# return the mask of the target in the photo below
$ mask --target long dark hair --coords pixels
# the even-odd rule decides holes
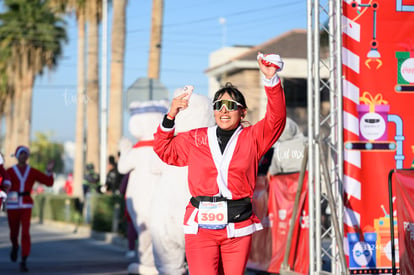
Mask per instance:
[[[232,83],[228,82],[227,82],[224,87],[223,87],[216,92],[213,99],[213,102],[219,99],[223,94],[228,93],[232,99],[243,105],[244,106],[242,107],[247,109],[247,105],[243,94],[236,88],[238,87],[233,86]]]

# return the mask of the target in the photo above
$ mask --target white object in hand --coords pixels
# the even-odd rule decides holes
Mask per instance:
[[[174,98],[182,94],[187,93],[187,95],[182,99],[189,100],[192,93],[194,89],[194,87],[190,85],[187,85],[182,88],[179,88],[174,91]]]
[[[279,55],[275,54],[268,54],[266,55],[262,53],[258,53],[257,59],[262,58],[262,63],[267,66],[273,66],[277,68],[277,72],[281,71],[283,69],[284,63]]]

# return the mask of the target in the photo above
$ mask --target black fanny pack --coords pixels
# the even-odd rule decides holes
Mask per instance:
[[[230,200],[224,197],[197,196],[198,197],[191,197],[190,202],[194,207],[198,208],[201,201],[214,202],[227,201],[228,217],[228,222],[240,222],[246,220],[251,217],[253,213],[251,199],[249,197],[237,200]]]

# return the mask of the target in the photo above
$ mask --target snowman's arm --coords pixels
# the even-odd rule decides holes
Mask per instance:
[[[122,174],[126,174],[133,170],[136,166],[137,153],[135,149],[131,149],[130,151],[123,153],[121,153],[118,163],[118,171]]]

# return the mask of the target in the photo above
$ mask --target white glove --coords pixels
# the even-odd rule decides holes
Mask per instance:
[[[284,63],[279,55],[275,54],[268,54],[266,55],[262,53],[259,53],[257,57],[257,59],[262,58],[262,63],[267,66],[273,66],[277,68],[277,72],[279,72],[283,70]]]
[[[119,142],[119,149],[121,154],[124,154],[131,150],[133,146],[131,141],[127,138],[122,136]]]
[[[6,199],[7,197],[7,193],[1,190],[0,191],[0,199]]]

